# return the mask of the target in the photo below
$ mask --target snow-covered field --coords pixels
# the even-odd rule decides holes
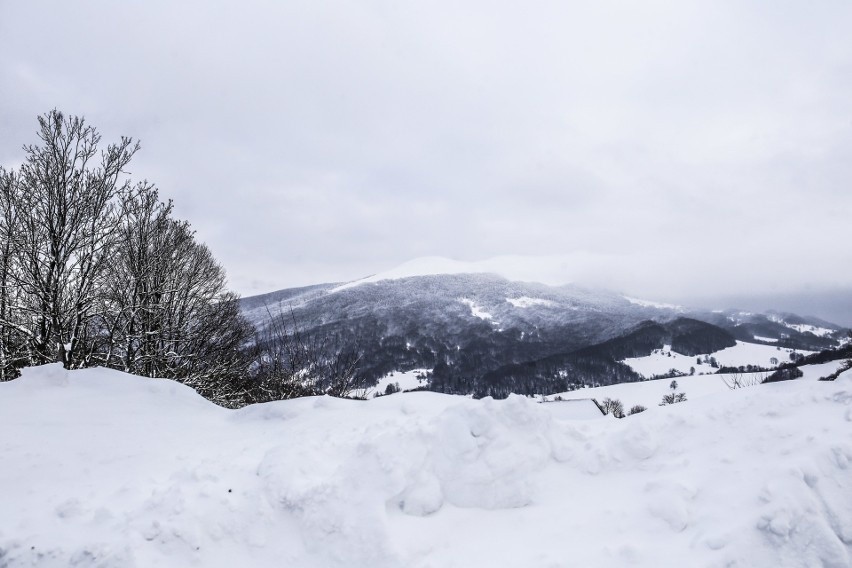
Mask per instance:
[[[0,564],[4,566],[127,566],[472,567],[722,566],[747,567],[850,566],[852,547],[852,375],[846,373],[833,383],[804,380],[718,392],[623,419],[565,420],[530,399],[478,400],[421,392],[356,401],[320,397],[270,403],[234,411],[217,408],[176,382],[138,378],[100,369],[70,372],[50,366],[26,370],[23,378],[0,385]]]
[[[698,375],[644,381],[632,383],[623,383],[598,387],[581,389],[550,395],[546,398],[551,401],[558,396],[565,400],[589,399],[593,398],[599,401],[608,398],[620,400],[627,412],[633,405],[640,405],[649,408],[658,406],[664,395],[671,393],[670,384],[674,379],[678,385],[677,392],[685,393],[688,401],[728,391],[736,376],[746,383],[760,381],[768,376],[769,372],[757,373]],[[837,371],[843,362],[841,360],[823,364],[802,366],[803,376],[798,381],[816,381]]]
[[[715,373],[718,369],[711,366],[709,362],[704,362],[704,355],[696,356],[688,356],[672,351],[670,345],[656,351],[649,356],[625,359],[623,362],[644,377],[649,378],[653,376],[667,373],[673,369],[686,373],[690,373],[690,368],[694,368],[695,373]],[[773,368],[780,364],[789,363],[792,349],[760,344],[737,341],[736,345],[707,355],[715,358],[719,365],[724,366],[736,367],[748,365],[758,365],[765,368]],[[797,352],[805,356],[813,352],[809,351],[798,350]]]
[[[400,391],[410,390],[429,385],[427,377],[431,370],[427,369],[416,369],[411,371],[399,372],[399,371],[391,373],[380,379],[376,386],[368,389],[364,396],[371,398],[378,394],[384,394],[388,385],[393,384],[399,387]]]
[[[770,320],[802,333],[810,333],[819,337],[827,337],[837,330],[812,325],[806,324],[794,324],[784,321],[783,318],[776,316],[770,316]]]

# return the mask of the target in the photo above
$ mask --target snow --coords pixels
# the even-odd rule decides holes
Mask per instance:
[[[642,307],[649,307],[653,308],[673,310],[678,311],[683,311],[684,309],[682,306],[666,303],[657,302],[639,299],[626,296],[623,296],[623,298],[634,305],[638,305]]]
[[[408,278],[417,276],[478,273],[489,272],[482,264],[461,261],[440,257],[423,257],[405,263],[387,271],[341,285],[331,290],[331,292],[337,292],[364,284],[379,282],[385,280],[394,280]]]
[[[458,300],[469,307],[473,316],[483,320],[493,320],[493,315],[485,311],[473,300],[465,298]]]
[[[790,361],[789,355],[794,351],[802,355],[810,355],[813,351],[799,350],[793,350],[791,349],[737,341],[736,345],[719,351],[712,355],[716,358],[720,365],[738,367],[750,364],[768,367],[774,366],[771,362],[772,359],[778,359],[779,363],[785,363]]]
[[[785,323],[786,326],[801,333],[810,333],[819,337],[827,337],[834,333],[837,330],[805,324],[793,324]]]
[[[368,390],[365,394],[368,398],[373,397],[376,393],[380,394],[384,394],[386,389],[389,384],[396,384],[401,391],[413,389],[428,385],[428,381],[425,377],[432,371],[428,369],[416,369],[410,371],[402,372],[398,371],[390,373],[380,379],[376,386]]]
[[[776,315],[770,315],[769,318],[773,322],[781,324],[789,328],[797,331],[801,333],[810,333],[819,337],[826,337],[836,332],[836,330],[808,324],[795,324],[786,322],[784,319]]]
[[[672,369],[688,374],[693,367],[696,374],[705,373],[713,373],[718,370],[707,363],[703,362],[704,356],[714,357],[720,366],[736,367],[750,365],[757,365],[767,368],[771,368],[783,363],[790,362],[790,355],[794,350],[787,348],[778,348],[773,346],[736,341],[736,345],[713,353],[690,356],[683,355],[671,350],[671,346],[666,346],[648,356],[626,359],[622,361],[645,378],[668,373]],[[796,352],[807,355],[813,352],[800,350]],[[772,363],[772,359],[777,359],[777,364]],[[698,359],[703,360],[699,365]]]
[[[556,305],[554,301],[538,298],[533,298],[524,296],[517,298],[507,298],[506,301],[517,308],[529,308],[535,306],[552,306]]]
[[[671,393],[670,385],[673,379],[678,382],[677,392],[685,392],[688,401],[716,394],[721,394],[729,390],[722,375],[694,375],[689,376],[610,385],[606,386],[580,389],[552,395],[546,398],[551,399],[559,395],[564,399],[586,399],[593,398],[599,401],[608,398],[620,400],[623,404],[626,412],[634,405],[640,405],[649,408],[658,406],[664,395]]]
[[[844,362],[843,359],[822,364],[808,365],[799,366],[799,369],[803,372],[803,376],[798,380],[818,380],[821,378],[827,377],[838,371],[841,366]]]
[[[607,264],[605,257],[584,252],[576,252],[571,254],[544,256],[532,256],[506,255],[478,261],[462,261],[435,256],[415,259],[391,269],[371,276],[341,285],[331,290],[332,293],[369,283],[421,276],[457,274],[495,274],[512,281],[534,282],[556,286],[568,284],[576,280],[578,275],[584,275]]]
[[[69,372],[50,366],[25,370],[23,378],[0,384],[0,453],[0,562],[4,567],[119,566],[387,567],[666,566],[849,566],[852,553],[852,378],[845,374],[835,382],[797,381],[710,393],[673,406],[657,407],[624,419],[574,420],[553,416],[555,406],[516,396],[500,402],[419,392],[355,401],[318,397],[258,405],[235,411],[215,407],[184,386],[167,380],[142,379],[103,369]],[[698,387],[682,379],[688,396]]]
[[[554,419],[561,420],[590,420],[603,418],[605,416],[595,402],[590,398],[582,398],[558,400],[554,400],[554,397],[547,397],[547,401],[542,403],[542,407],[549,412]]]
[[[551,400],[558,396],[565,400],[584,399],[595,399],[601,402],[605,397],[622,401],[626,412],[634,405],[641,405],[648,408],[658,406],[664,395],[671,393],[670,385],[673,380],[678,384],[677,392],[685,392],[688,401],[726,392],[731,389],[728,385],[732,383],[735,376],[746,384],[758,383],[769,376],[771,372],[761,372],[757,373],[715,374],[696,375],[618,384],[580,389],[549,395],[546,399]],[[804,376],[797,379],[801,381],[816,381],[833,373],[839,369],[844,361],[834,361],[824,364],[800,366]]]

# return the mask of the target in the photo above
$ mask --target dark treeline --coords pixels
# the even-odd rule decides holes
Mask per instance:
[[[206,245],[197,241],[188,222],[174,218],[171,201],[161,201],[157,189],[146,181],[132,183],[125,170],[140,145],[128,137],[103,147],[97,130],[78,117],[66,116],[55,110],[38,118],[39,144],[24,146],[25,158],[20,168],[0,170],[0,381],[16,378],[22,367],[57,362],[70,370],[100,365],[143,376],[178,379],[217,403],[232,406],[284,397],[290,390],[276,383],[307,383],[296,372],[335,360],[316,345],[301,344],[279,327],[259,337],[253,327],[242,317],[237,296],[227,290],[225,273]],[[300,390],[298,394],[328,393],[330,381],[319,380]],[[333,394],[349,394],[337,381]]]

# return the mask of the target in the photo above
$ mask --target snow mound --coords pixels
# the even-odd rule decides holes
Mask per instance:
[[[476,400],[422,392],[355,401],[318,397],[257,405],[236,411],[217,408],[173,381],[142,379],[100,369],[70,372],[51,366],[25,370],[23,378],[0,385],[0,443],[4,467],[0,469],[0,566],[364,566],[377,567],[476,566],[849,566],[852,553],[852,383],[844,376],[836,382],[796,381],[724,392],[622,419],[569,420],[524,397]]]

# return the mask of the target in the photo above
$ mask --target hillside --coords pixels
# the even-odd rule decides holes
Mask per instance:
[[[519,396],[500,401],[417,392],[364,401],[308,398],[257,405],[234,411],[214,406],[183,385],[167,380],[144,379],[104,369],[67,372],[54,365],[25,369],[23,377],[0,385],[0,442],[6,467],[0,469],[0,562],[4,567],[247,566],[353,567],[580,566],[596,567],[723,566],[850,566],[852,555],[852,445],[845,434],[852,419],[852,377],[848,371],[834,382],[795,381],[715,393],[620,420],[570,415],[560,403],[540,404]]]
[[[602,290],[591,290],[571,284],[556,286],[511,279],[485,271],[492,265],[471,265],[438,259],[422,259],[385,273],[349,283],[331,283],[276,292],[242,300],[243,313],[261,329],[280,316],[291,330],[322,339],[339,350],[356,350],[362,353],[359,381],[367,388],[392,373],[420,369],[431,370],[430,389],[445,393],[503,397],[511,393],[530,394],[561,392],[573,385],[608,384],[640,380],[647,375],[622,361],[651,355],[667,348],[685,357],[710,356],[741,341],[779,350],[779,361],[792,351],[815,351],[837,346],[845,331],[841,327],[813,318],[778,313],[756,314],[733,310],[709,312],[637,299]],[[768,366],[762,359],[741,364]]]

